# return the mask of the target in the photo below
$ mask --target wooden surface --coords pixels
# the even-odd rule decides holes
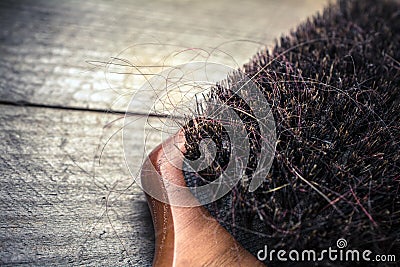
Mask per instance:
[[[241,66],[257,51],[261,44],[272,44],[273,39],[290,30],[306,17],[315,13],[326,0],[254,1],[245,2],[225,0],[221,1],[149,1],[145,0],[127,1],[69,1],[24,1],[2,0],[0,4],[0,25],[2,25],[0,50],[2,59],[0,63],[1,83],[0,99],[10,101],[23,101],[48,105],[120,110],[124,111],[132,95],[144,81],[136,69],[129,67],[117,67],[113,64],[106,65],[99,62],[122,63],[112,57],[127,60],[134,66],[180,64],[200,53],[196,60],[203,60],[207,57],[219,63]],[[223,52],[215,52],[210,56],[200,50],[182,52],[178,55],[170,54],[189,49],[203,49],[208,52],[218,49]],[[160,68],[139,68],[143,72],[158,73]],[[142,108],[138,106],[135,111],[141,112]]]
[[[101,166],[98,162],[98,148],[102,148],[108,136],[118,130],[118,124],[103,130],[102,126],[115,117],[89,112],[57,110],[41,108],[0,106],[2,152],[0,156],[0,198],[1,212],[0,217],[1,263],[56,266],[62,264],[102,264],[110,265],[147,264],[151,260],[153,247],[153,230],[145,199],[139,188],[132,186],[132,179],[124,166],[122,148],[117,136],[110,147],[106,149],[101,159]]]
[[[154,248],[153,228],[144,195],[133,180],[125,164],[121,140],[122,114],[133,94],[137,92],[144,80],[133,66],[148,73],[158,73],[162,68],[145,67],[184,63],[195,56],[198,61],[205,58],[235,67],[241,65],[260,48],[260,43],[270,45],[274,39],[320,9],[326,1],[253,1],[249,3],[240,1],[94,1],[12,1],[2,0],[0,6],[0,174],[0,265],[53,266],[65,265],[102,266],[147,266],[151,264]],[[152,92],[140,92],[144,104],[152,103]],[[131,111],[140,114],[146,112],[146,107],[138,103]],[[144,122],[139,114],[136,124],[139,132]],[[143,151],[133,151],[140,162]],[[127,66],[120,66],[121,60],[130,62]],[[135,138],[134,131],[131,142],[144,142]],[[104,152],[99,164],[100,151]],[[112,110],[108,114],[101,110]]]

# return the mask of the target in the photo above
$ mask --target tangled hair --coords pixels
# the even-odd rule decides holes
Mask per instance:
[[[275,155],[271,169],[263,184],[254,192],[249,192],[247,183],[238,183],[233,190],[222,198],[206,206],[213,216],[224,226],[250,251],[254,254],[266,244],[273,249],[314,249],[318,251],[336,246],[336,240],[343,238],[347,240],[350,249],[369,249],[375,254],[397,254],[400,250],[400,64],[400,5],[393,1],[354,0],[350,1],[340,1],[301,25],[289,35],[281,38],[272,51],[261,51],[244,66],[243,72],[258,84],[273,113],[276,125],[277,142]],[[186,156],[196,158],[196,145],[203,134],[219,136],[222,130],[216,126],[212,135],[212,122],[193,123],[185,125],[188,152]],[[246,109],[230,89],[235,86],[235,73],[227,82],[216,85],[207,98],[219,98],[243,114],[241,120],[246,120]],[[247,121],[252,157],[258,153],[259,133],[252,120]],[[195,186],[210,180],[210,175],[187,172],[184,176],[188,185]],[[257,162],[250,159],[245,173],[250,175]],[[222,158],[213,164],[223,168],[228,158]],[[355,262],[340,262],[341,266]],[[227,153],[220,152],[219,156],[226,157]],[[210,171],[214,176],[221,171]],[[334,261],[323,264],[334,265]]]

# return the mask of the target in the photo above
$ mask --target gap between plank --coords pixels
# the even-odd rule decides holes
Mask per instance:
[[[164,118],[183,119],[183,117],[179,117],[171,116],[164,114],[159,114],[149,113],[149,114],[137,112],[127,112],[115,110],[111,110],[94,108],[71,107],[69,107],[56,105],[40,104],[24,101],[10,101],[0,100],[0,105],[8,106],[23,107],[43,108],[59,110],[64,110],[81,111],[99,113],[117,114],[121,115],[142,116],[147,116],[151,117]]]

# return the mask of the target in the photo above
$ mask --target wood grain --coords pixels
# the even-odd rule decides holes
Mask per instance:
[[[122,67],[115,65],[123,62],[111,58],[116,57],[127,61],[134,66],[165,65],[184,63],[191,59],[202,60],[206,59],[239,68],[263,45],[272,45],[275,38],[295,27],[300,21],[322,9],[328,0],[300,0],[268,1],[258,0],[246,2],[225,0],[219,1],[208,0],[202,1],[149,1],[143,0],[129,1],[125,0],[107,1],[88,0],[83,2],[78,0],[56,1],[21,1],[5,0],[0,2],[0,51],[2,59],[0,63],[0,100],[14,102],[20,101],[39,104],[125,111],[128,103],[134,93],[138,91],[145,80],[139,73],[159,73],[160,68],[143,67],[135,68],[131,66]],[[143,113],[147,108],[139,103],[132,111]],[[139,92],[143,99],[149,99],[155,92]]]
[[[154,248],[153,227],[145,198],[138,186],[132,183],[133,179],[125,166],[120,135],[114,136],[110,144],[104,149],[100,165],[98,161],[98,149],[102,148],[108,138],[118,130],[121,125],[119,121],[106,129],[102,127],[109,122],[115,120],[117,116],[89,112],[67,111],[47,109],[0,106],[0,118],[2,130],[0,132],[0,197],[0,265],[52,266],[67,265],[106,266],[145,266],[151,264]]]

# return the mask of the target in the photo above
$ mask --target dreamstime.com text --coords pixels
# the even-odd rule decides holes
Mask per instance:
[[[278,250],[273,249],[269,250],[266,244],[263,249],[259,250],[257,254],[257,258],[262,261],[289,261],[298,262],[327,261],[325,260],[334,261],[349,261],[358,262],[362,261],[371,262],[396,262],[396,255],[375,255],[369,250],[364,250],[362,251],[354,249],[346,249],[347,245],[347,241],[343,238],[337,239],[336,246],[338,247],[330,247],[326,249],[320,251],[312,250],[294,250],[287,251],[282,249]]]

